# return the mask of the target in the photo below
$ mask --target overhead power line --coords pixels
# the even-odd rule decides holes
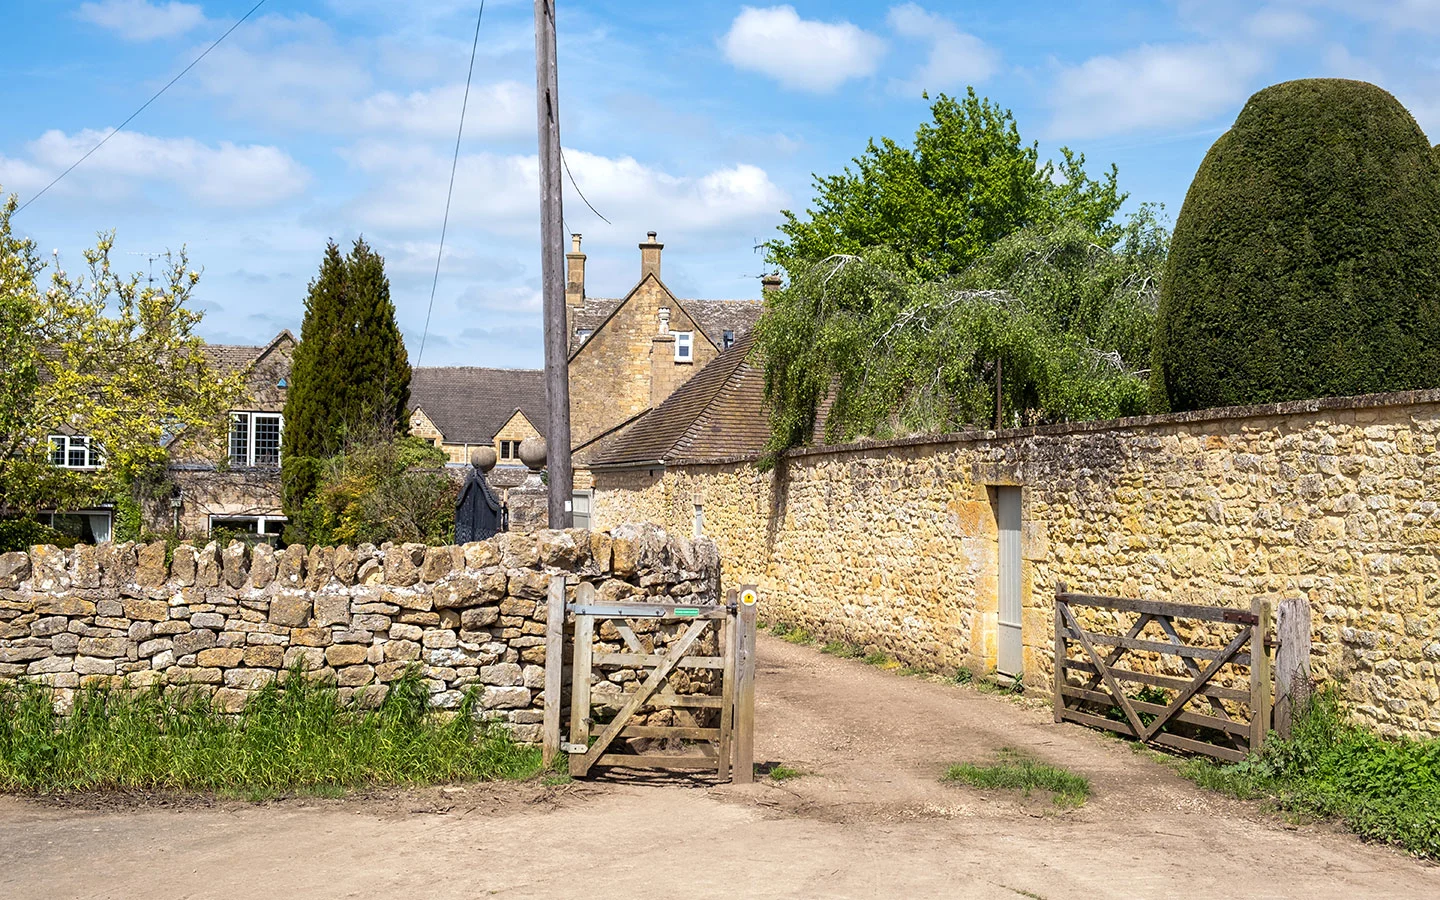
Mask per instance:
[[[593,213],[608,225],[613,225],[610,221],[593,206],[580,189],[568,165],[568,161],[564,156],[562,147],[561,154],[561,160],[567,175],[580,198]]]
[[[268,0],[260,0],[205,50],[129,116],[74,163],[17,209],[17,214],[23,211],[47,192],[71,172],[107,143],[133,120],[201,61],[233,32],[265,4]]]
[[[437,289],[451,205],[466,112],[476,56],[478,49],[478,43],[485,4],[482,0],[479,10],[463,99],[448,188],[436,265],[422,338],[416,362],[417,368],[422,362]]]

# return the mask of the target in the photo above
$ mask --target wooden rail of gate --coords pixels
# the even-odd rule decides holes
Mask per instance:
[[[596,766],[674,769],[714,769],[721,780],[732,775],[736,783],[753,782],[753,728],[757,589],[750,585],[729,593],[726,605],[700,606],[644,602],[597,603],[593,584],[580,583],[572,603],[566,604],[564,579],[558,576],[551,582],[548,603],[543,738],[544,761],[547,767],[559,753],[568,754],[570,775],[583,778]],[[591,676],[596,668],[621,666],[651,669],[634,692],[623,695],[623,704],[611,721],[593,734]],[[632,720],[644,707],[719,711],[718,726],[635,724]],[[610,752],[615,741],[627,738],[669,738],[704,742],[701,755]],[[680,694],[668,688],[667,679],[680,668],[719,671],[721,694]],[[632,625],[642,619],[671,623],[689,622],[683,634],[669,646],[646,649]],[[569,742],[562,741],[561,721],[565,655],[565,624],[567,613],[574,616],[570,686]],[[596,652],[594,641],[599,623],[611,621],[625,645],[625,652]],[[719,656],[701,656],[694,649],[707,632],[717,633]]]
[[[1055,596],[1054,668],[1054,721],[1070,721],[1116,731],[1146,742],[1236,762],[1261,749],[1272,723],[1271,647],[1280,647],[1281,714],[1277,714],[1277,727],[1288,733],[1290,713],[1300,693],[1308,689],[1309,609],[1305,600],[1282,603],[1282,626],[1291,652],[1271,636],[1272,610],[1269,600],[1254,600],[1249,610],[1069,593],[1062,581]],[[1237,627],[1222,648],[1185,645],[1174,623],[1177,618]],[[1117,665],[1130,650],[1179,657],[1189,674],[1188,678],[1137,671]],[[1074,612],[1077,607],[1100,608],[1138,616],[1123,636],[1092,631],[1083,626]],[[1121,686],[1128,682],[1175,692],[1167,704],[1145,702],[1128,696]],[[1224,686],[1216,678],[1228,667],[1248,668],[1248,689]],[[1141,634],[1153,622],[1164,634],[1166,641],[1142,639]],[[1163,730],[1177,723],[1187,724],[1190,737]],[[1107,719],[1103,711],[1118,707],[1124,720]],[[1203,700],[1209,707],[1203,712],[1186,706],[1193,700]],[[1083,657],[1070,658],[1071,644],[1080,646]],[[1070,672],[1082,675],[1079,684],[1068,679]],[[1237,714],[1243,706],[1249,717]]]

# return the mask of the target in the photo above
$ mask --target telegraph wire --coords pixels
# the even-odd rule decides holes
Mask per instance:
[[[562,163],[573,187],[580,198],[591,211],[593,213],[608,225],[613,224],[590,203],[579,187],[568,165],[568,161],[565,156],[562,147],[560,155]]]
[[[233,32],[265,4],[268,0],[260,0],[203,52],[121,123],[74,163],[16,210],[17,215],[42,196],[103,146],[201,61]]]
[[[437,289],[450,210],[463,133],[463,129],[472,79],[485,3],[481,0],[472,46],[472,50],[454,152],[440,239],[436,265],[422,338],[415,366],[419,367],[422,361]]]

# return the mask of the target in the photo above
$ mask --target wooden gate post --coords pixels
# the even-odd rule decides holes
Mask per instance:
[[[1055,724],[1064,721],[1064,698],[1063,689],[1066,678],[1065,662],[1068,656],[1068,645],[1062,609],[1063,595],[1068,591],[1065,581],[1058,581],[1054,601],[1054,621],[1053,650],[1054,656],[1052,677],[1053,703],[1053,714]]]
[[[741,586],[741,602],[738,614],[739,627],[736,644],[739,655],[737,661],[737,681],[735,695],[736,708],[734,741],[735,747],[735,760],[732,782],[746,784],[754,781],[754,763],[753,748],[758,588],[752,585]]]
[[[1251,626],[1250,645],[1250,670],[1251,716],[1249,741],[1251,753],[1257,753],[1262,750],[1271,725],[1271,705],[1272,693],[1270,660],[1267,639],[1272,623],[1272,610],[1270,601],[1259,598],[1252,600],[1251,611],[1257,622]]]
[[[1275,664],[1275,698],[1274,707],[1275,729],[1280,736],[1287,739],[1291,736],[1294,718],[1307,704],[1312,689],[1310,665],[1312,631],[1311,608],[1308,600],[1304,598],[1283,599],[1279,606],[1277,633],[1279,642]]]
[[[565,579],[558,575],[551,578],[547,598],[547,611],[542,756],[544,767],[550,767],[559,752],[561,743],[561,701],[563,669],[563,634],[565,615]]]

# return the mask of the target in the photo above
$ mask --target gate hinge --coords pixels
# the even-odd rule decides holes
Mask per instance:
[[[570,754],[584,754],[588,752],[588,746],[583,744],[578,744],[567,742],[562,742],[561,747],[562,752]]]

